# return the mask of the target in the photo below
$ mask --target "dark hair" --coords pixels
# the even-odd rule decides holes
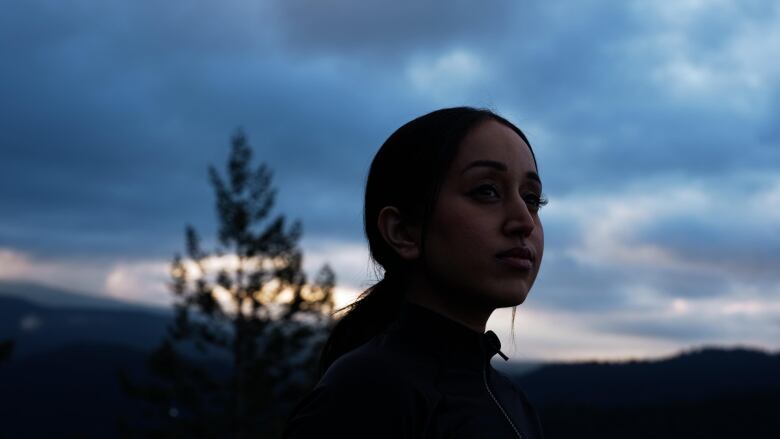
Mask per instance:
[[[395,206],[407,221],[421,225],[423,253],[427,224],[437,200],[444,176],[453,160],[464,137],[482,121],[495,120],[512,129],[531,147],[524,133],[513,124],[489,110],[466,107],[457,107],[438,110],[412,120],[395,131],[383,144],[373,159],[366,181],[364,208],[364,226],[372,260],[384,269],[384,277],[363,292],[355,302],[337,311],[346,313],[335,325],[323,349],[320,361],[320,373],[324,373],[337,358],[366,342],[383,330],[397,318],[404,299],[405,276],[408,270],[407,264],[387,243],[379,232],[377,224],[379,213],[386,206]],[[536,159],[531,149],[535,166]]]

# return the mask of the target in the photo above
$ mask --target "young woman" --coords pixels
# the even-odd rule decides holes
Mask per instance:
[[[324,349],[320,363],[323,378],[289,418],[285,438],[336,437],[387,438],[541,438],[541,428],[537,416],[521,390],[489,364],[495,353],[506,359],[495,333],[484,330],[487,320],[496,308],[517,306],[525,301],[538,272],[544,248],[543,231],[538,212],[545,203],[534,154],[524,134],[507,120],[487,110],[462,107],[437,110],[409,122],[391,135],[376,154],[369,172],[365,191],[364,224],[372,258],[384,269],[384,277],[360,296],[336,325]]]

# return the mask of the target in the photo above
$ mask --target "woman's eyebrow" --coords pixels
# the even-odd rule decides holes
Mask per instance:
[[[501,162],[490,160],[477,160],[472,162],[462,170],[461,175],[470,169],[477,167],[486,167],[505,172],[508,170],[507,166]]]
[[[477,160],[472,162],[463,169],[462,174],[471,169],[477,167],[487,167],[499,171],[504,172],[508,172],[508,168],[504,163],[496,161],[490,160]],[[541,185],[541,180],[539,176],[535,171],[529,171],[525,174],[527,178],[533,180],[537,182]]]

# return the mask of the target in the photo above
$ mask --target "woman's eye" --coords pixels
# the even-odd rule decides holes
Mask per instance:
[[[548,200],[542,195],[538,195],[533,193],[529,193],[523,197],[526,203],[532,207],[532,209],[537,210],[548,203]]]
[[[498,190],[494,186],[489,184],[485,184],[478,187],[472,191],[472,195],[482,198],[498,198],[499,196]]]

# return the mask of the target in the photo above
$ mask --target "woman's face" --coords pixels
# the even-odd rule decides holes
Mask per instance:
[[[462,141],[458,153],[446,175],[427,230],[425,249],[425,257],[429,273],[446,294],[458,294],[470,303],[489,308],[514,306],[523,303],[536,278],[542,258],[544,245],[543,231],[538,212],[542,188],[529,147],[513,130],[494,120],[488,120],[476,126]]]

